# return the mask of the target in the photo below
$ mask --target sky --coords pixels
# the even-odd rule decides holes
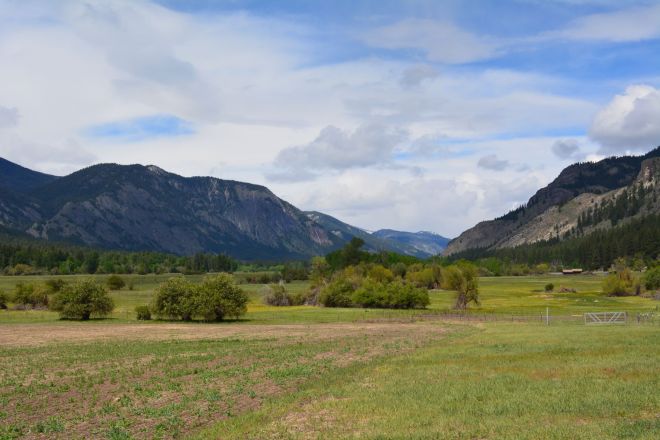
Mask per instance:
[[[0,156],[35,170],[62,175],[99,162],[152,164],[184,176],[205,175],[265,185],[280,197],[305,210],[318,210],[365,229],[429,230],[452,238],[480,221],[498,216],[521,204],[572,162],[647,151],[660,144],[660,1],[560,0],[343,0],[325,1],[299,0],[263,1],[252,0],[70,1],[0,0]]]

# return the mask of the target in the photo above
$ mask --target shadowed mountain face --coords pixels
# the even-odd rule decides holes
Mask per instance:
[[[237,258],[254,259],[298,258],[336,248],[340,243],[290,204],[278,198],[265,187],[238,182],[205,177],[184,178],[152,166],[103,164],[90,167],[34,188],[27,188],[20,200],[8,197],[4,225],[26,231],[35,237],[73,242],[98,247],[129,250],[154,250],[179,254],[189,254],[201,251],[224,252]]]
[[[103,164],[89,167],[64,177],[56,177],[34,172],[3,160],[2,167],[10,171],[0,179],[0,226],[27,233],[41,239],[63,241],[103,248],[137,251],[149,250],[180,254],[203,252],[225,253],[236,258],[247,260],[269,260],[307,258],[313,255],[321,255],[338,248],[363,231],[331,218],[335,229],[280,199],[265,187],[246,183],[206,177],[183,178],[154,166]],[[387,240],[376,239],[374,250],[415,250]],[[343,234],[337,234],[335,228],[342,228]]]
[[[643,156],[629,156],[609,158],[593,163],[578,163],[565,168],[555,180],[532,196],[526,205],[496,219],[482,222],[464,232],[457,238],[450,242],[444,254],[449,255],[470,249],[510,247],[528,243],[571,235],[578,226],[578,218],[596,210],[602,210],[609,204],[614,205],[623,191],[633,194],[640,185],[648,188],[643,201],[639,202],[639,208],[623,216],[633,217],[657,212],[656,199],[652,196],[657,190],[657,180],[654,174],[647,171],[657,169],[660,158],[660,146]],[[601,222],[600,228],[610,227],[612,223]]]

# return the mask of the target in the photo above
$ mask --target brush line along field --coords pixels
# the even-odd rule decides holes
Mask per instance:
[[[660,437],[660,330],[658,322],[617,326],[584,326],[579,320],[564,322],[475,322],[450,320],[432,313],[452,306],[453,292],[432,291],[429,311],[334,309],[307,306],[273,307],[262,304],[263,285],[243,285],[252,298],[246,316],[235,323],[136,322],[133,308],[150,302],[155,287],[168,276],[131,276],[134,290],[112,291],[117,307],[111,318],[82,323],[62,321],[51,311],[0,310],[0,439],[90,438],[111,439],[183,438],[264,439],[364,438],[369,439],[621,439],[655,439]],[[594,276],[548,277],[481,278],[481,303],[475,314],[537,314],[548,308],[553,316],[578,316],[589,311],[653,312],[659,301],[642,297],[605,297],[599,292],[602,278]],[[40,277],[0,277],[0,289],[11,290],[17,281],[40,282]],[[544,293],[543,286],[549,282],[577,290],[573,293]],[[287,284],[289,291],[308,289],[307,282]]]

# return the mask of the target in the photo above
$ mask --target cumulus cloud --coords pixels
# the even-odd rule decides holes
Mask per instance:
[[[11,108],[5,107],[0,105],[0,129],[4,128],[13,127],[18,124],[19,114],[17,108]]]
[[[616,95],[596,116],[589,130],[589,136],[601,145],[600,154],[617,154],[635,150],[646,150],[660,144],[660,90],[647,85],[632,85],[627,88],[624,94]]]
[[[503,171],[509,167],[509,163],[507,160],[499,159],[497,155],[492,154],[483,157],[479,159],[477,165],[482,168],[495,171]]]
[[[578,141],[574,139],[560,139],[555,141],[552,145],[551,149],[555,156],[561,159],[576,159],[580,154],[580,147]]]
[[[325,127],[313,141],[308,144],[284,149],[279,153],[274,162],[275,167],[279,170],[269,176],[277,180],[285,180],[287,175],[291,175],[293,180],[303,180],[315,177],[310,171],[329,170],[345,170],[350,168],[380,165],[391,163],[394,151],[408,136],[406,131],[377,124],[366,124],[360,126],[352,132],[332,126]]]
[[[393,50],[408,49],[418,50],[424,53],[430,61],[440,62],[450,64],[461,64],[491,58],[496,55],[497,46],[488,40],[466,31],[447,21],[437,21],[426,19],[405,19],[393,24],[373,29],[364,34],[364,41],[371,46]]]

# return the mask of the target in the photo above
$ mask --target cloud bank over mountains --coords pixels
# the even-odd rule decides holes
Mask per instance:
[[[263,184],[301,208],[326,212],[370,230],[386,227],[454,235],[471,225],[521,203],[569,162],[646,150],[660,143],[659,7],[642,2],[597,2],[570,9],[548,2],[505,1],[473,8],[461,1],[389,4],[363,0],[322,8],[317,4],[278,2],[268,7],[250,2],[204,2],[204,6],[182,1],[105,1],[87,0],[0,2],[0,81],[7,86],[0,88],[0,156],[49,173],[62,174],[95,162],[150,163],[186,175],[205,174]]]

